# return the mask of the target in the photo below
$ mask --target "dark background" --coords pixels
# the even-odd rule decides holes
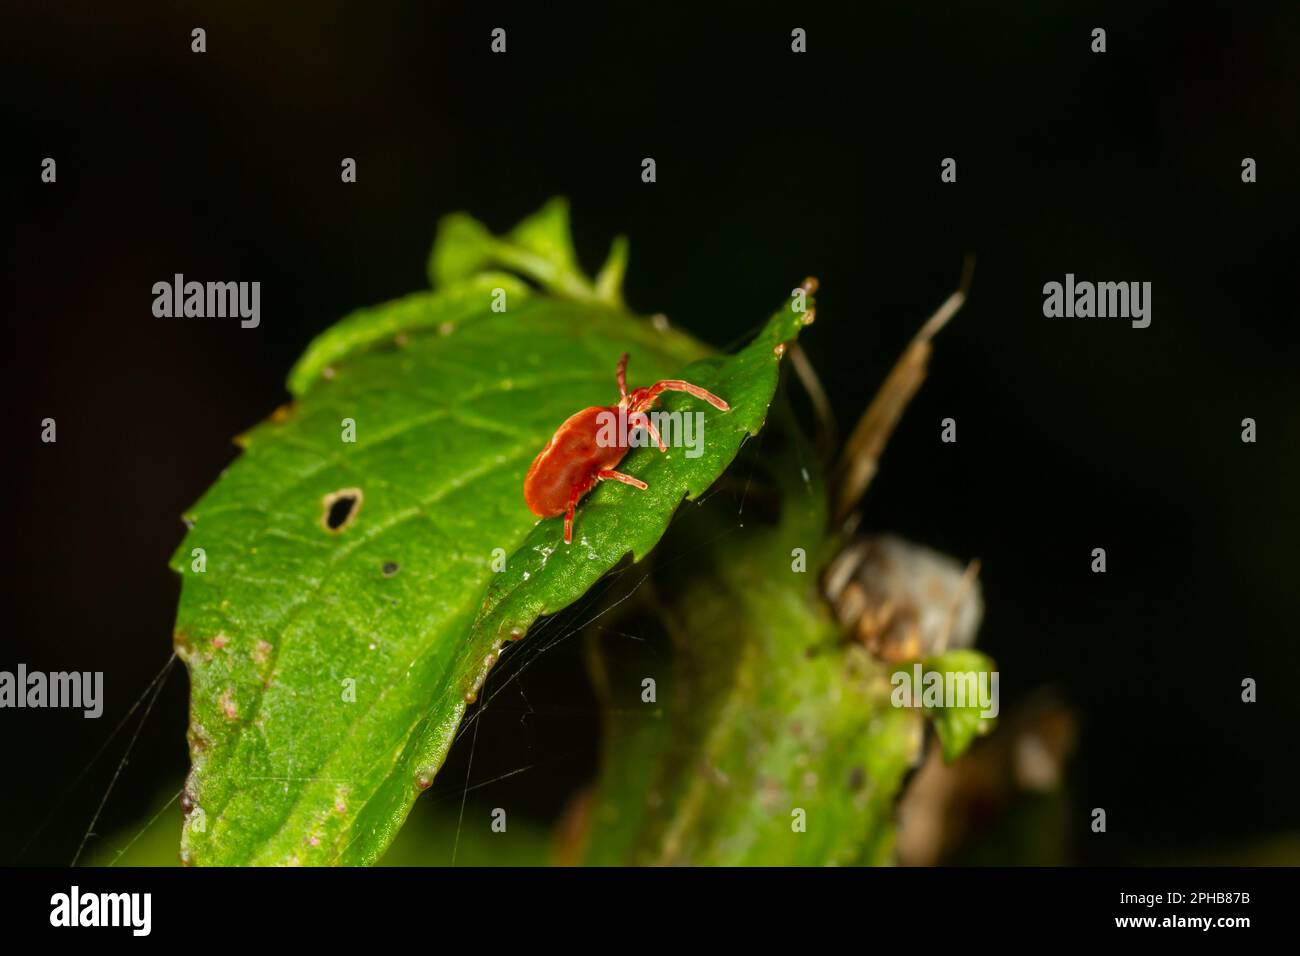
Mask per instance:
[[[191,4],[20,4],[5,11],[3,104],[9,319],[5,353],[7,604],[0,668],[104,670],[108,704],[99,722],[64,712],[0,712],[0,861],[45,862],[70,861],[135,726],[78,782],[78,774],[166,660],[179,585],[165,563],[184,532],[179,517],[236,454],[230,439],[285,401],[284,376],[309,339],[347,312],[419,289],[437,217],[463,208],[501,231],[557,193],[571,198],[578,249],[593,270],[616,232],[633,240],[627,299],[722,346],[747,333],[808,273],[820,277],[819,320],[803,339],[845,427],[851,426],[917,326],[956,284],[963,252],[979,255],[970,304],[938,339],[930,376],[895,437],[868,500],[868,523],[982,563],[987,612],[979,643],[999,661],[1005,707],[1049,684],[1077,709],[1083,735],[1068,778],[1077,824],[1071,855],[1081,862],[1141,862],[1252,847],[1296,829],[1297,505],[1300,471],[1296,254],[1300,4],[976,4],[682,6],[614,4],[572,12],[551,4]],[[595,725],[576,642],[559,642],[520,676],[520,696],[481,724],[474,780],[532,767],[493,786],[538,819],[551,819],[594,766]],[[96,833],[130,829],[185,774],[185,676],[177,664],[106,805]],[[151,286],[175,274],[262,282],[262,324],[153,318]],[[1082,279],[1153,282],[1153,325],[1142,331],[1121,320],[1045,320],[1041,287],[1069,271]],[[1099,839],[1086,832],[1090,807],[1106,807],[1110,832]],[[458,799],[465,757],[457,751],[444,774]],[[959,443],[939,443],[939,420],[957,418]],[[1239,703],[1244,676],[1259,680],[1259,704]],[[1089,573],[1091,548],[1107,548],[1108,574]],[[359,183],[339,183],[342,157],[358,160]],[[39,183],[42,157],[58,160],[58,184]],[[507,28],[508,54],[488,52],[494,26]],[[792,27],[808,30],[809,53],[790,53]],[[1090,53],[1090,30],[1108,29],[1108,53]],[[939,162],[957,158],[958,183],[940,183]],[[190,53],[192,27],[207,29],[208,53]],[[58,444],[39,442],[44,417],[58,420]],[[1258,184],[1240,182],[1244,156],[1258,160]],[[1245,416],[1258,420],[1258,444],[1239,441]],[[640,182],[644,156],[657,159],[657,183]]]

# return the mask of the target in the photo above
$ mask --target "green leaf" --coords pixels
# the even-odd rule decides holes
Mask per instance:
[[[977,737],[991,733],[996,723],[996,716],[983,717],[984,706],[975,698],[968,697],[965,706],[956,706],[925,708],[925,712],[932,722],[941,742],[945,760],[952,761],[962,754]],[[946,675],[974,675],[977,681],[991,680],[996,668],[989,658],[976,650],[962,649],[947,652],[924,660],[921,664],[923,674],[934,672]],[[964,687],[974,687],[969,681],[964,683]]]
[[[596,278],[595,290],[598,297],[615,305],[622,305],[621,289],[628,261],[629,245],[626,236],[617,236],[614,241],[606,260]]]
[[[495,832],[484,826],[467,826],[459,813],[458,801],[446,800],[443,804],[417,805],[403,829],[383,857],[382,865],[390,867],[420,867],[456,865],[474,867],[544,866],[551,860],[551,841],[546,827],[519,814],[511,814],[508,833]],[[86,867],[179,867],[175,834],[184,823],[174,785],[144,810],[138,818],[87,847]],[[473,811],[485,815],[489,811],[481,805]]]
[[[698,495],[719,476],[746,437],[760,430],[777,383],[780,345],[798,334],[803,319],[786,305],[743,352],[731,357],[700,360],[708,350],[680,332],[661,330],[594,299],[559,298],[510,287],[506,312],[492,311],[491,291],[502,286],[502,276],[455,274],[485,262],[474,250],[458,259],[445,234],[434,257],[444,288],[354,314],[312,344],[290,378],[297,400],[239,439],[244,451],[185,517],[191,528],[171,562],[184,579],[174,641],[191,674],[190,769],[181,855],[189,862],[205,864],[357,864],[378,860],[441,765],[464,713],[507,640],[522,636],[538,615],[563,609],[630,552],[639,558],[653,547],[684,496]],[[562,519],[537,520],[522,502],[523,474],[559,424],[578,408],[615,401],[614,366],[621,352],[629,351],[631,384],[684,376],[730,401],[727,414],[681,394],[669,397],[664,407],[705,413],[704,453],[689,459],[682,448],[632,451],[620,468],[649,482],[646,492],[606,482],[580,504],[573,546],[562,543]],[[512,244],[552,263],[564,257],[544,234],[559,222],[555,211],[516,231]],[[452,229],[471,246],[482,238],[462,223]],[[327,526],[343,512],[350,498],[353,510],[335,531]],[[493,562],[504,554],[507,570],[494,574]]]
[[[626,248],[617,241],[599,281],[595,285],[582,273],[571,241],[567,201],[556,197],[522,222],[504,238],[493,237],[485,227],[464,213],[451,214],[440,222],[438,236],[429,261],[429,276],[434,287],[447,285],[490,268],[506,268],[524,275],[555,295],[579,301],[601,301],[611,305],[620,305],[622,268],[625,264]]]
[[[489,272],[468,277],[439,292],[415,294],[377,307],[361,309],[344,318],[314,340],[290,372],[287,387],[294,396],[302,396],[320,377],[332,375],[336,363],[374,348],[393,347],[410,334],[432,330],[441,335],[450,335],[465,322],[481,315],[486,302],[499,290],[505,293],[507,305],[519,304],[531,295],[530,286],[507,273]]]
[[[431,284],[435,287],[444,286],[486,270],[493,259],[497,241],[481,223],[464,213],[453,213],[444,217],[438,224],[437,237],[429,258],[428,271]]]
[[[567,202],[561,198],[553,198],[536,213],[520,222],[510,233],[509,238],[511,243],[550,265],[558,272],[581,275],[572,243]]]

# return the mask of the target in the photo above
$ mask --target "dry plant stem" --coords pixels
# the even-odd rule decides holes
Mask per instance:
[[[817,422],[817,432],[815,440],[815,449],[820,461],[828,465],[832,461],[835,448],[838,442],[838,427],[828,398],[817,373],[805,350],[799,343],[795,342],[790,350],[789,355],[794,370],[809,398]]]
[[[876,473],[881,453],[906,408],[924,380],[932,348],[931,341],[936,333],[959,311],[965,301],[974,267],[974,257],[966,256],[960,286],[925,323],[893,368],[847,441],[832,482],[835,523],[844,521],[860,500]]]

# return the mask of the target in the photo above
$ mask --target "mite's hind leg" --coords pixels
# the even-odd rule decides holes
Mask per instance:
[[[596,476],[598,480],[615,480],[620,482],[645,491],[648,487],[646,483],[634,477],[612,470],[603,470],[598,472]]]
[[[580,497],[576,492],[571,494],[566,513],[564,529],[564,540],[566,545],[572,543],[572,534],[576,505]]]

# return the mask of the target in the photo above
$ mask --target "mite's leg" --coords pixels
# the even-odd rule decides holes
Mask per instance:
[[[644,490],[649,487],[646,483],[634,477],[612,470],[603,470],[598,472],[596,476],[598,480],[615,480],[639,489]]]
[[[637,412],[629,416],[629,421],[633,428],[644,428],[655,442],[660,451],[667,452],[667,447],[658,431],[653,424],[649,416],[643,412]]]
[[[667,447],[659,433],[651,421],[647,418],[645,424],[647,430],[656,443],[657,446],[661,452],[667,452]]]
[[[576,491],[571,494],[566,513],[564,531],[564,540],[566,544],[572,544],[572,535],[575,511],[576,505],[580,496]]]
[[[649,387],[646,391],[641,404],[646,407],[665,391],[681,391],[707,402],[722,411],[727,411],[730,407],[726,401],[698,386],[682,380],[662,380]]]
[[[626,378],[626,372],[629,356],[626,352],[622,354],[617,366],[616,377],[621,399],[627,399]]]

